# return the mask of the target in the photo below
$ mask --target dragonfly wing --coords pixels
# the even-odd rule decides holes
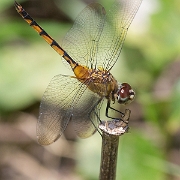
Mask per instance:
[[[96,130],[95,126],[97,126],[97,117],[93,119],[91,113],[102,99],[100,96],[88,89],[86,85],[77,80],[75,77],[62,75],[57,75],[52,79],[45,92],[42,99],[40,107],[40,114],[37,125],[37,137],[39,144],[44,145],[48,145],[56,141],[60,137],[67,126],[70,120],[72,120],[74,125],[73,126],[75,130],[77,135],[82,138],[86,138],[93,134]],[[94,125],[91,123],[94,122]]]
[[[73,59],[80,64],[88,67],[92,67],[92,65],[96,65],[98,60],[96,57],[98,53],[98,45],[99,39],[103,30],[104,26],[106,13],[104,7],[97,3],[93,3],[93,4],[88,5],[78,16],[75,21],[73,26],[68,32],[64,38],[62,45],[62,46]]]
[[[116,2],[107,14],[106,22],[104,26],[104,30],[100,39],[99,43],[99,47],[100,51],[99,52],[99,56],[102,60],[102,65],[104,69],[109,70],[111,69],[118,59],[122,49],[123,44],[125,40],[128,29],[136,14],[141,4],[142,0],[116,0]]]
[[[99,106],[101,105],[102,98],[98,95],[87,88],[82,95],[79,101],[78,102],[75,106],[73,111],[73,115],[72,120],[74,129],[78,137],[79,136],[81,138],[87,138],[94,134],[97,130],[100,121],[99,117],[100,118],[99,114],[100,108]]]
[[[57,75],[52,79],[45,92],[42,99],[40,107],[40,113],[37,125],[37,137],[39,144],[43,145],[47,145],[52,143],[54,142],[59,138],[71,119],[73,110],[74,104],[76,104],[78,100],[77,101],[78,96],[77,95],[78,91],[79,91],[83,92],[87,87],[80,82],[75,78],[73,78],[70,76],[61,75]]]
[[[100,4],[96,3],[91,4],[84,9],[78,16],[73,26],[69,31],[65,37],[62,46],[73,59],[79,63],[88,67],[91,68],[101,67],[107,70],[110,70],[116,62],[120,55],[123,44],[125,40],[128,29],[134,17],[137,12],[142,0],[116,0],[116,2],[107,14],[106,13],[104,8]]]

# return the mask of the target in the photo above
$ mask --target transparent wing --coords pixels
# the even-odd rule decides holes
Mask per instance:
[[[52,143],[56,141],[60,137],[62,133],[65,129],[71,119],[76,125],[76,121],[80,123],[76,127],[75,125],[75,130],[79,128],[87,131],[84,132],[82,137],[87,137],[93,134],[95,130],[95,128],[92,123],[93,119],[92,121],[87,113],[93,111],[93,106],[97,105],[101,98],[89,90],[86,85],[81,83],[77,79],[70,76],[61,75],[57,75],[52,79],[43,96],[41,103],[40,110],[40,114],[37,125],[37,137],[39,144],[43,145],[47,145]],[[80,130],[77,130],[77,135],[80,134]],[[81,121],[87,122],[85,123]]]
[[[72,120],[74,129],[77,135],[81,138],[86,138],[94,134],[97,130],[100,120],[100,113],[99,115],[101,104],[102,98],[99,97],[99,96],[88,89],[83,93],[83,94],[81,98],[76,105],[74,110],[73,111],[73,116]]]
[[[106,23],[105,24],[103,33],[99,43],[100,49],[103,49],[104,53],[101,54],[99,58],[101,58],[103,62],[103,65],[104,69],[109,70],[112,68],[118,59],[122,49],[126,36],[128,29],[141,4],[142,0],[116,0],[116,2],[110,10],[107,15]]]
[[[120,54],[126,35],[128,29],[140,5],[142,0],[117,0],[116,2],[106,16],[105,10],[101,5],[97,3],[91,4],[84,9],[79,15],[76,20],[73,26],[69,31],[65,37],[62,46],[73,59],[82,65],[88,66],[90,68],[102,67],[107,70],[111,69],[117,60]]]
[[[75,21],[73,26],[69,31],[64,38],[62,45],[62,46],[67,53],[77,62],[82,65],[84,65],[88,67],[92,67],[92,65],[96,65],[97,64],[98,46],[99,40],[101,36],[104,26],[106,13],[104,8],[99,4],[98,3],[95,3],[88,5],[78,16]]]
[[[42,99],[40,107],[40,114],[37,125],[37,136],[39,144],[43,145],[47,145],[52,143],[57,140],[65,129],[71,117],[73,106],[72,108],[73,101],[75,97],[77,89],[81,87],[80,86],[79,84],[75,79],[68,76],[61,75],[57,75],[52,79],[45,92]]]

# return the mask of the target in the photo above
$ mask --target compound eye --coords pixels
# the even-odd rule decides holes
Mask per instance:
[[[131,102],[134,98],[135,97],[135,93],[131,87],[128,83],[122,83],[119,87],[117,94],[117,97],[118,103],[123,104],[127,104]]]

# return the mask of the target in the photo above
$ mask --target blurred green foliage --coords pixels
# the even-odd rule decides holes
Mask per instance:
[[[136,101],[134,107],[132,104],[132,113],[131,120],[133,120],[137,113],[139,118],[131,127],[130,133],[120,138],[120,143],[117,175],[117,179],[147,179],[159,180],[164,179],[180,179],[180,94],[180,35],[179,31],[180,25],[180,0],[175,0],[171,1],[167,0],[158,0],[158,9],[154,13],[149,15],[150,22],[149,28],[136,36],[130,34],[130,36],[125,44],[121,57],[121,62],[118,62],[114,69],[115,76],[120,76],[121,80],[130,82],[136,91],[137,95]],[[20,111],[30,106],[34,103],[40,100],[43,93],[51,78],[59,73],[64,74],[71,74],[64,67],[59,56],[23,21],[20,16],[8,16],[6,10],[13,5],[11,1],[2,0],[0,3],[0,18],[1,25],[0,32],[0,113],[11,113],[15,111]],[[87,180],[97,179],[99,171],[100,160],[100,151],[101,145],[100,136],[95,135],[94,137],[78,142],[78,160],[79,164],[77,172],[81,174]],[[62,38],[71,25],[66,23],[60,23],[48,21],[42,21],[37,19],[41,26],[58,41],[61,42]],[[108,8],[110,1],[105,1],[101,0],[101,4]],[[137,103],[140,108],[136,111]],[[118,74],[120,68],[122,76]],[[80,9],[74,5],[72,8]]]

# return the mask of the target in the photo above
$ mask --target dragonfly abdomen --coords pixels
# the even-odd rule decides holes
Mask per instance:
[[[67,53],[67,52],[62,49],[62,48],[50,35],[39,25],[38,24],[23,8],[22,6],[15,1],[15,7],[17,11],[30,26],[45,40],[52,48],[68,62],[73,70],[74,70],[74,68],[79,64],[75,62]]]

